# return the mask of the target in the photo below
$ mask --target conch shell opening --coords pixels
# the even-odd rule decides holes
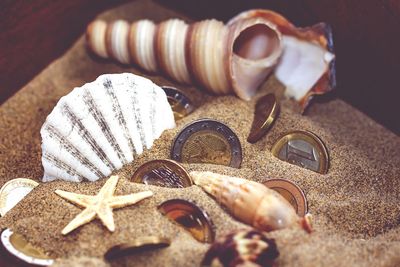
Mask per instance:
[[[326,23],[320,23],[311,27],[301,28],[296,27],[284,17],[279,14],[269,10],[256,9],[243,12],[239,14],[230,20],[226,25],[233,25],[246,19],[255,18],[262,18],[276,25],[277,29],[282,35],[282,41],[283,53],[275,69],[275,74],[278,80],[286,86],[285,93],[287,97],[293,98],[298,101],[303,111],[305,110],[313,96],[325,93],[336,88],[335,65],[335,56],[333,52],[333,42],[331,29]]]
[[[234,35],[231,46],[233,50],[232,57],[230,61],[230,69],[233,89],[238,96],[243,99],[248,100],[255,94],[258,87],[262,84],[273,69],[282,53],[281,40],[281,35],[274,24],[262,19],[248,19],[231,25],[231,29]]]

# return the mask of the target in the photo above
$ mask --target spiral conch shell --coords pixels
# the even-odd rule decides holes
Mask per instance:
[[[124,64],[133,63],[150,72],[162,72],[178,82],[185,84],[198,83],[214,94],[230,94],[233,90],[240,98],[248,100],[253,96],[259,86],[271,72],[282,54],[281,35],[276,25],[263,18],[256,17],[242,20],[229,26],[225,25],[221,22],[213,19],[197,22],[189,25],[180,19],[171,19],[164,21],[157,25],[149,20],[140,20],[131,24],[120,19],[109,24],[101,20],[96,20],[89,25],[87,31],[87,41],[90,48],[97,55],[106,58],[113,58]]]
[[[204,191],[210,194],[219,202],[228,208],[228,209],[235,217],[243,222],[252,226],[262,231],[270,231],[282,229],[290,227],[302,227],[306,232],[311,232],[311,228],[310,215],[307,215],[303,218],[298,217],[293,207],[278,193],[259,183],[240,178],[227,176],[209,172],[198,172],[194,171],[190,173],[196,185],[202,187]]]
[[[205,20],[189,24],[179,19],[170,19],[157,24],[149,20],[139,20],[131,24],[121,19],[108,24],[101,20],[94,21],[87,27],[87,42],[90,49],[99,56],[105,58],[113,58],[123,64],[134,64],[151,73],[162,72],[176,81],[185,84],[198,84],[217,95],[225,95],[233,92],[242,99],[249,100],[260,86],[274,69],[277,77],[287,88],[286,95],[297,100],[304,111],[313,95],[325,93],[335,87],[334,54],[330,51],[332,47],[332,40],[329,29],[324,23],[308,28],[297,28],[282,16],[270,10],[249,10],[238,15],[230,20],[226,25],[214,19]]]

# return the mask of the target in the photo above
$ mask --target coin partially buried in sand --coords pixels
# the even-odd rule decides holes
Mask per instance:
[[[136,253],[144,251],[157,249],[167,247],[171,244],[171,241],[167,238],[160,237],[156,236],[145,236],[143,237],[139,237],[134,240],[130,242],[121,244],[114,246],[107,251],[104,256],[106,260],[110,261],[117,258],[130,255]]]
[[[193,184],[192,179],[183,166],[172,160],[161,159],[163,160],[155,160],[149,161],[145,163],[138,168],[133,175],[131,179],[134,182],[147,184],[165,187],[176,188],[190,187]]]
[[[288,133],[280,138],[275,143],[272,148],[272,154],[276,157],[282,160],[298,166],[312,170],[316,172],[324,174],[327,173],[329,164],[329,156],[326,147],[320,138],[313,133],[306,131],[294,131]]]
[[[301,217],[305,216],[308,210],[307,201],[304,193],[299,186],[292,182],[288,180],[284,179],[271,179],[264,182],[267,187],[274,190],[284,197],[294,208],[299,216]]]
[[[278,114],[279,108],[278,102],[276,100],[275,95],[272,93],[266,95],[262,97],[257,101],[255,109],[253,122],[251,128],[247,141],[251,143],[255,143],[263,137],[271,127],[276,118]]]
[[[37,186],[40,185],[35,181],[30,179],[22,178],[17,178],[11,180],[4,184],[0,190],[0,215],[3,216],[24,198],[28,194]]]
[[[30,266],[48,266],[53,264],[54,260],[50,258],[40,249],[35,247],[31,244],[25,240],[23,236],[17,233],[15,233],[11,230],[7,228],[1,234],[1,244],[5,250],[19,261],[29,265]]]
[[[181,91],[174,87],[170,86],[162,86],[161,88],[163,89],[167,96],[168,101],[173,111],[175,119],[175,121],[179,120],[191,113],[195,108],[192,102],[188,96],[187,96]]]
[[[164,215],[171,220],[182,226],[185,229],[192,234],[193,237],[200,242],[211,243],[215,240],[215,228],[213,223],[211,219],[207,213],[199,207],[193,203],[189,201],[182,199],[171,199],[162,203],[158,206],[158,210]]]
[[[242,150],[240,142],[236,134],[226,125],[218,121],[210,119],[202,119],[193,122],[188,125],[178,134],[173,143],[171,151],[171,158],[179,162],[194,163],[207,163],[230,166],[232,167],[239,168],[242,160]]]

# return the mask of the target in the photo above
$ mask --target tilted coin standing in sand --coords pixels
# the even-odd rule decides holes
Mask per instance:
[[[50,258],[39,248],[35,247],[26,240],[21,234],[15,233],[8,228],[1,232],[1,238],[0,236],[2,246],[8,253],[17,258],[20,262],[24,262],[30,266],[48,266],[53,264],[54,260]]]
[[[329,164],[329,155],[326,147],[320,138],[316,135],[307,131],[294,131],[288,133],[280,138],[276,142],[273,146],[271,151],[274,156],[282,160],[298,166],[312,170],[316,172],[324,174],[327,173]]]
[[[24,198],[28,194],[37,186],[40,185],[35,181],[30,179],[22,178],[17,178],[11,180],[4,184],[0,190],[0,215],[3,216]]]
[[[160,237],[154,236],[145,236],[143,237],[138,237],[132,241],[114,246],[107,251],[104,255],[105,259],[109,261],[121,257],[126,256],[143,251],[151,250],[155,249],[162,248],[169,246],[172,242],[167,238]]]
[[[190,176],[184,168],[184,167],[172,160],[155,160],[149,161],[145,163],[138,168],[133,175],[131,179],[134,182],[147,184],[160,186],[164,187],[179,188],[188,187],[193,184],[192,180]]]
[[[279,107],[278,103],[274,94],[272,93],[266,95],[262,97],[257,101],[254,114],[254,118],[249,135],[247,141],[251,143],[255,143],[259,140],[265,135],[272,125],[278,115]]]
[[[187,96],[181,91],[174,87],[168,86],[162,86],[161,88],[163,89],[167,96],[168,101],[173,111],[174,115],[175,121],[179,120],[191,113],[195,108],[193,104],[189,97]]]
[[[189,232],[190,232],[195,239],[201,242],[212,243],[215,237],[215,228],[213,223],[211,219],[207,213],[199,207],[193,203],[189,201],[182,199],[171,199],[162,203],[158,206],[158,210],[164,215],[171,220],[175,222],[180,225]]]
[[[171,158],[179,162],[194,163],[207,163],[230,166],[232,167],[239,168],[242,160],[242,150],[240,142],[236,134],[226,125],[218,121],[210,119],[200,119],[189,124],[178,134],[173,143],[171,151]]]
[[[301,217],[305,216],[308,210],[307,201],[304,193],[299,186],[292,182],[288,180],[284,179],[271,179],[264,182],[267,187],[274,190],[284,197],[294,208],[299,216]]]

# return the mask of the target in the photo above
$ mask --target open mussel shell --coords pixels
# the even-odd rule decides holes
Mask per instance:
[[[145,236],[143,237],[139,237],[132,241],[127,243],[123,243],[112,247],[106,252],[104,256],[106,260],[110,261],[114,259],[126,256],[145,251],[168,247],[172,242],[167,238],[155,236]]]
[[[215,228],[213,223],[211,219],[207,213],[195,204],[189,201],[182,199],[171,199],[162,203],[158,206],[158,210],[166,217],[180,225],[189,232],[190,232],[195,239],[201,242],[206,243],[212,243],[215,238]]]
[[[1,232],[1,237],[0,235],[2,249],[17,261],[18,261],[18,267],[22,264],[30,266],[49,266],[53,264],[54,260],[50,258],[39,248],[35,247],[31,244],[21,235],[17,233],[14,233],[11,229],[7,228]]]

